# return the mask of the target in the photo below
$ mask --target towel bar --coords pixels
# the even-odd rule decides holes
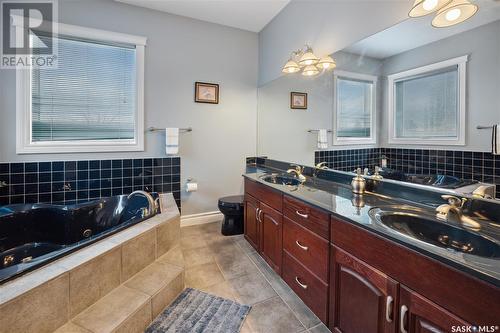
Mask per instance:
[[[491,129],[494,127],[492,126],[478,126],[475,128],[480,129]]]
[[[317,132],[320,130],[318,129],[309,129],[308,132],[310,133]],[[332,133],[332,130],[327,130],[328,133]]]
[[[161,128],[149,127],[148,130],[149,132],[164,131],[165,131],[165,128]],[[193,129],[190,127],[186,128],[179,128],[179,131],[182,132],[191,132]]]

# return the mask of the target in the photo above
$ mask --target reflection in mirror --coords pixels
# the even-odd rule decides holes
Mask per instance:
[[[332,71],[325,71],[313,77],[305,77],[299,74],[285,75],[259,88],[258,97],[258,154],[269,158],[311,166],[324,161],[329,168],[350,172],[359,167],[373,173],[375,166],[382,166],[381,174],[386,178],[450,189],[464,193],[472,193],[481,182],[491,184],[500,183],[500,156],[492,154],[492,125],[500,123],[500,2],[476,1],[480,9],[476,15],[463,23],[447,28],[437,29],[431,26],[432,17],[410,19],[358,42],[331,55],[338,66]],[[307,93],[307,107],[299,110],[290,107],[290,92]],[[474,193],[480,197],[500,196],[500,186],[482,188]]]

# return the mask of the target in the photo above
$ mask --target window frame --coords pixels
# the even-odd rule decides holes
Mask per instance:
[[[334,79],[333,84],[334,97],[333,100],[333,146],[348,145],[358,145],[377,144],[377,131],[376,127],[377,121],[377,96],[378,92],[377,88],[378,84],[378,76],[340,70],[335,70],[333,74]],[[338,110],[338,79],[340,78],[350,79],[353,80],[370,82],[373,84],[372,101],[370,137],[367,138],[363,137],[351,137],[345,138],[337,136],[338,130],[337,122],[338,118],[337,112]]]
[[[143,37],[60,23],[56,23],[58,35],[112,43],[118,43],[135,45],[136,55],[136,106],[134,140],[90,140],[68,141],[46,141],[36,142],[32,141],[32,98],[31,91],[32,69],[16,68],[16,154],[73,153],[112,152],[121,152],[144,151],[144,67],[145,49],[147,38]],[[14,27],[18,29],[23,27]]]
[[[466,146],[466,84],[468,55],[458,57],[393,74],[387,76],[388,86],[388,144],[394,144],[417,145],[447,145]],[[423,137],[419,138],[402,138],[396,136],[396,114],[395,105],[396,93],[395,91],[397,82],[403,79],[410,79],[413,77],[421,76],[450,67],[457,66],[458,74],[458,113],[457,117],[458,121],[458,126],[457,137],[452,139],[448,138],[439,138],[435,137],[427,138]]]

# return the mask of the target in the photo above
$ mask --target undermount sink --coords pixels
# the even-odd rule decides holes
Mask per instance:
[[[488,258],[496,258],[500,257],[500,245],[489,239],[461,228],[434,220],[429,216],[422,215],[417,212],[391,209],[387,210],[379,208],[373,208],[369,213],[371,217],[384,226],[404,235],[435,246],[473,255]]]
[[[273,184],[284,185],[288,185],[295,186],[300,184],[301,182],[297,179],[286,175],[282,175],[272,174],[273,175],[268,175],[261,177],[262,180]]]

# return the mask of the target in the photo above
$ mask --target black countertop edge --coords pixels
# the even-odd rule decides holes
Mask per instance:
[[[260,178],[263,174],[275,172],[280,169],[258,166],[249,166],[244,177],[299,200],[324,211],[341,220],[359,227],[366,231],[393,242],[427,257],[431,259],[447,265],[456,270],[498,287],[500,287],[500,260],[496,260],[495,271],[493,275],[486,271],[481,269],[481,265],[470,261],[459,260],[442,255],[438,252],[446,252],[441,249],[436,248],[435,251],[429,250],[435,246],[418,244],[422,242],[416,240],[412,240],[405,236],[399,236],[395,233],[385,231],[384,228],[375,228],[373,224],[362,223],[372,218],[368,216],[367,211],[378,206],[373,206],[367,205],[364,214],[359,214],[360,218],[354,218],[347,216],[316,200],[311,200],[306,197],[303,192],[291,191],[285,186],[281,185],[274,185],[261,180]],[[384,196],[374,193],[367,193],[363,196],[370,199],[381,206],[402,205],[417,207],[433,208],[431,207],[399,198]],[[346,185],[332,182],[328,182],[333,191],[317,190],[340,198],[346,202],[350,202],[353,195],[350,188]],[[342,187],[342,193],[331,193]],[[307,187],[315,187],[308,183]],[[355,209],[351,204],[351,210]]]

